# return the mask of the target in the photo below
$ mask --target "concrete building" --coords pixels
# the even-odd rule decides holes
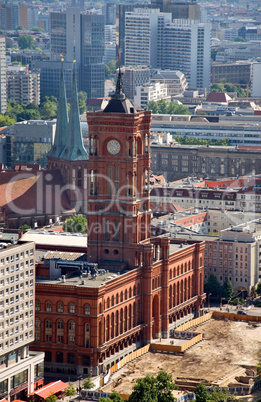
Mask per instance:
[[[7,99],[12,100],[22,105],[26,105],[30,103],[40,104],[40,73],[33,73],[29,71],[27,67],[15,66],[12,65],[7,68],[6,80],[7,92]]]
[[[59,96],[60,80],[61,61],[33,61],[33,67],[38,71],[40,71],[40,89],[41,93],[43,93],[55,96],[58,100]],[[63,62],[64,73],[64,77],[66,89],[66,93],[69,101],[71,98],[71,92],[72,72],[72,68],[73,62]],[[80,72],[77,68],[77,76],[78,88],[79,86],[79,76]]]
[[[16,242],[13,237],[10,241],[4,239],[2,234],[1,238],[0,263],[1,278],[0,281],[0,292],[1,296],[0,305],[0,357],[1,361],[0,378],[0,394],[1,398],[9,401],[16,399],[26,399],[28,394],[43,385],[44,352],[29,352],[29,347],[34,340],[34,335],[35,285],[35,254],[33,242]]]
[[[172,23],[165,24],[164,28],[162,32],[163,39],[162,57],[157,66],[163,69],[178,70],[184,73],[190,88],[205,88],[209,91],[210,81],[210,66],[211,28],[211,24],[208,23],[204,24],[197,21],[189,20],[182,20],[175,19]]]
[[[169,181],[182,179],[188,176],[207,177],[214,179],[239,176],[253,173],[257,174],[261,174],[261,167],[259,159],[260,148],[239,146],[238,147],[210,146],[176,145],[172,144],[168,145],[161,145],[151,144],[151,169],[154,174],[164,174],[165,178]]]
[[[5,113],[7,109],[7,105],[6,86],[6,42],[5,37],[4,35],[0,35],[0,113]]]
[[[140,107],[144,109],[146,109],[147,106],[149,102],[154,101],[158,101],[162,99],[169,101],[171,100],[171,98],[168,94],[167,84],[156,82],[150,84],[141,86],[137,86],[136,89],[134,97],[134,103],[138,105]]]
[[[11,127],[6,138],[6,166],[13,167],[17,164],[32,163],[39,163],[43,168],[47,166],[47,155],[50,150],[54,140],[56,126],[56,122],[50,121],[36,121],[33,120],[29,121],[23,121],[12,126]]]
[[[229,139],[229,145],[234,146],[251,146],[256,147],[261,145],[261,138],[259,134],[261,125],[259,116],[253,116],[253,108],[252,111],[252,115],[247,120],[247,116],[242,117],[240,116],[220,116],[210,122],[205,116],[186,116],[154,115],[153,118],[151,127],[152,133],[158,133],[169,132],[174,136],[185,137],[208,140],[212,140],[214,144],[216,140]],[[237,107],[231,101],[230,108]]]
[[[122,77],[124,91],[126,95],[130,100],[134,101],[134,97],[136,89],[136,87],[141,86],[150,82],[150,70],[149,68],[144,66],[145,67],[125,67],[122,72],[123,72],[123,79]]]
[[[250,83],[252,76],[252,72],[253,62],[244,62],[240,61],[235,63],[212,63],[211,68],[211,83],[219,83],[223,79],[230,83],[237,84],[248,84],[250,88]]]
[[[61,53],[66,62],[72,62],[75,58],[79,74],[79,90],[87,91],[88,97],[104,97],[104,15],[89,13],[82,13],[79,7],[68,7],[65,12],[50,12],[50,23],[51,29],[50,33],[51,49],[51,57],[52,61],[57,61],[61,59]],[[49,69],[52,68],[50,63]]]
[[[174,97],[178,95],[183,94],[186,89],[188,85],[185,75],[180,71],[162,70],[155,70],[150,79],[150,83],[157,82],[163,83],[168,86],[167,87],[167,94],[172,97]]]
[[[261,63],[255,62],[252,67],[252,73],[251,92],[251,96],[254,97],[261,97]]]
[[[171,21],[171,13],[160,13],[159,9],[154,9],[138,8],[131,12],[127,12],[125,16],[125,66],[144,66],[158,68],[158,53],[161,49],[160,42],[161,36],[159,33],[163,28],[166,23]]]

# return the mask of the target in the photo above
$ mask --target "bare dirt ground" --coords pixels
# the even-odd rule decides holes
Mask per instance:
[[[103,390],[111,393],[114,389],[120,393],[131,393],[133,385],[135,384],[137,378],[150,374],[156,375],[160,370],[164,370],[171,374],[174,380],[178,377],[194,379],[204,379],[213,382],[225,377],[229,377],[236,369],[243,365],[254,366],[257,364],[258,354],[261,349],[261,325],[257,326],[243,322],[224,321],[212,319],[196,328],[195,332],[203,332],[205,339],[201,342],[185,352],[183,356],[178,356],[167,354],[153,353],[149,353],[133,361],[112,376],[112,380]]]

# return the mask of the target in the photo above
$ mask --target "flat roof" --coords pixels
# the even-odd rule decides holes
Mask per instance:
[[[87,234],[78,233],[54,232],[49,231],[45,230],[30,230],[21,237],[20,241],[34,241],[36,245],[64,246],[77,247],[87,247]]]

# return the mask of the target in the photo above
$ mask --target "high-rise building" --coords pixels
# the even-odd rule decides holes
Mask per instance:
[[[50,22],[51,30],[50,35],[51,57],[52,61],[56,61],[60,60],[62,54],[66,62],[71,62],[75,59],[79,70],[79,90],[86,91],[89,98],[104,97],[104,64],[103,60],[104,56],[104,16],[98,14],[81,12],[80,7],[68,7],[65,12],[50,12]]]
[[[25,400],[28,394],[43,385],[43,376],[44,352],[29,352],[29,346],[34,340],[34,311],[35,289],[35,257],[34,242],[28,242],[16,241],[12,238],[8,242],[1,239],[0,262],[0,271],[1,275],[0,282],[0,358],[1,362],[0,379],[0,398],[10,401],[16,399]]]
[[[164,49],[162,53],[162,59],[158,61],[162,69],[180,70],[185,76],[189,84],[189,88],[205,88],[209,91],[210,81],[211,56],[210,52],[211,46],[211,24],[207,23],[205,24],[190,20],[181,20],[173,20],[173,22],[165,25],[163,32],[162,31],[163,37]]]
[[[158,53],[161,48],[160,44],[158,42],[161,37],[158,31],[164,29],[164,24],[171,22],[171,13],[160,13],[159,9],[137,8],[134,11],[125,13],[125,66],[143,66],[158,67]]]
[[[13,100],[22,105],[26,105],[30,103],[40,104],[40,73],[33,73],[28,71],[30,70],[26,67],[16,66],[10,66],[7,70],[6,83],[7,81],[7,99]]]
[[[102,13],[104,14],[105,18],[105,24],[108,25],[115,25],[116,23],[116,4],[114,3],[105,3],[105,4],[102,8]]]
[[[5,113],[7,109],[6,87],[6,40],[4,35],[0,35],[0,113]]]
[[[134,101],[135,89],[138,86],[145,85],[143,84],[148,84],[150,81],[150,69],[147,67],[127,67],[123,69],[123,85],[124,91],[126,95],[130,100]]]

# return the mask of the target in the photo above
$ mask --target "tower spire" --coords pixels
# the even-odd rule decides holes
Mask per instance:
[[[116,90],[114,96],[113,94],[114,99],[125,99],[125,95],[123,91],[122,74],[120,66],[120,51],[119,49],[118,56],[118,62],[119,70],[116,85]]]
[[[67,106],[66,91],[64,77],[64,66],[63,61],[64,63],[63,55],[61,55],[61,67],[60,82],[59,101],[57,115],[57,120],[56,127],[54,144],[51,149],[49,156],[56,158],[58,158],[62,151],[65,145],[67,128],[68,126],[68,115]]]
[[[66,143],[63,150],[60,155],[60,158],[63,159],[72,161],[75,160],[84,160],[88,159],[86,150],[84,148],[82,138],[82,134],[80,124],[79,112],[78,99],[77,89],[75,61],[74,59],[73,66],[73,76],[72,80],[71,101],[69,119],[69,123],[67,127],[66,139]]]

